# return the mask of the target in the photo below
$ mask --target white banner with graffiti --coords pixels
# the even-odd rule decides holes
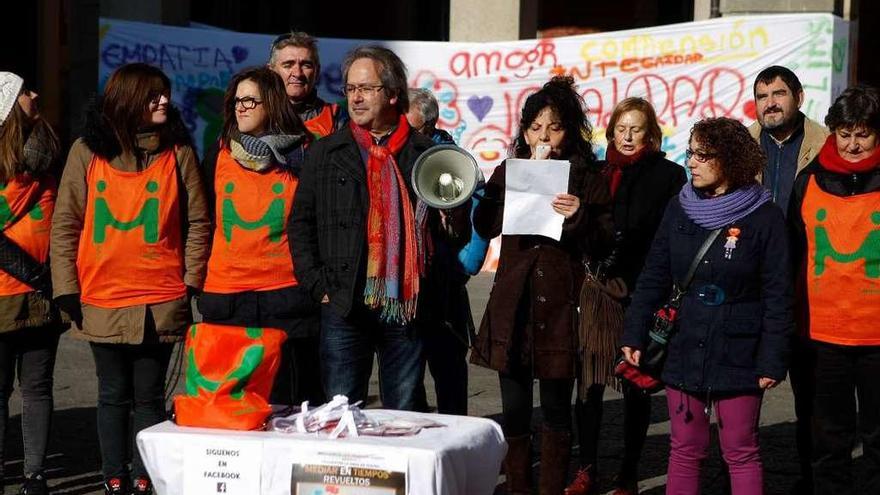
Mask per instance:
[[[441,105],[439,127],[448,130],[460,145],[473,152],[487,176],[505,156],[518,125],[519,114],[525,98],[555,74],[574,75],[595,128],[597,156],[604,157],[604,129],[615,104],[627,96],[644,96],[654,104],[664,133],[663,149],[671,160],[683,163],[690,126],[702,117],[729,116],[749,124],[756,118],[752,87],[756,73],[770,65],[785,65],[797,73],[805,87],[806,99],[802,109],[809,117],[821,121],[834,98],[848,85],[849,23],[829,14],[794,14],[725,18],[640,29],[569,37],[485,43],[369,41],[361,40],[321,39],[319,44],[322,67],[318,92],[328,101],[342,100],[340,64],[347,50],[362,43],[379,43],[395,51],[408,66],[411,86],[428,87],[437,97]],[[222,96],[231,75],[242,68],[266,63],[273,36],[208,29],[174,27],[109,19],[100,19],[100,88],[114,69],[128,62],[146,62],[162,68],[173,82],[173,97],[202,152],[216,137],[222,125]]]

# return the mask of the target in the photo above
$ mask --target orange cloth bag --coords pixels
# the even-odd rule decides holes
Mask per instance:
[[[192,325],[186,335],[185,350],[185,393],[175,396],[174,403],[177,425],[242,430],[253,430],[261,427],[271,412],[268,399],[281,358],[281,346],[287,337],[285,331],[268,328],[257,328],[201,323]]]

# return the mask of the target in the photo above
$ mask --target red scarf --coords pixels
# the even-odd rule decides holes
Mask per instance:
[[[846,174],[864,173],[872,170],[880,165],[880,145],[866,158],[856,162],[851,162],[846,160],[839,155],[836,144],[835,133],[829,135],[819,153],[819,162],[822,167],[832,172]]]
[[[412,320],[415,316],[419,286],[419,253],[414,212],[406,185],[395,159],[410,135],[410,128],[405,115],[401,115],[396,129],[384,145],[376,145],[369,131],[350,121],[350,129],[366,161],[369,206],[367,228],[368,253],[367,278],[364,294],[365,304],[371,308],[380,308],[383,321],[404,324]],[[403,244],[403,254],[399,251]]]
[[[610,191],[613,199],[622,179],[622,169],[627,166],[637,162],[652,151],[646,146],[645,146],[632,155],[625,155],[618,151],[613,144],[609,144],[606,150],[606,157],[607,165],[604,169],[603,172],[609,180]]]

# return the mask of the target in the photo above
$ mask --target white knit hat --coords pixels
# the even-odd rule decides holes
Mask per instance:
[[[23,79],[19,76],[10,72],[0,72],[0,125],[3,124],[17,102],[23,83]]]

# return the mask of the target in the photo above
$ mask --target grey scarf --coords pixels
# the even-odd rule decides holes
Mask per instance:
[[[298,134],[294,135],[282,134],[255,137],[251,135],[235,132],[232,137],[230,144],[230,149],[233,156],[242,166],[255,171],[263,171],[275,163],[287,165],[288,160],[287,156],[292,148],[302,142],[303,135]]]
[[[58,158],[58,146],[52,147],[50,143],[54,138],[50,133],[45,123],[38,124],[31,131],[23,147],[23,171],[33,174],[41,174],[49,171],[55,163]]]

